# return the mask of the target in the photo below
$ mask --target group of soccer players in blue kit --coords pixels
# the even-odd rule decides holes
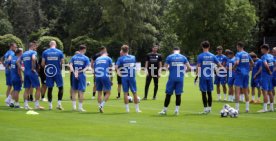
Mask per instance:
[[[226,57],[223,53],[223,48],[219,46],[217,49],[218,56],[209,52],[210,48],[210,43],[204,40],[201,44],[203,52],[198,56],[197,61],[196,74],[197,76],[195,82],[199,79],[199,88],[202,94],[202,98],[204,109],[203,113],[206,114],[210,113],[212,109],[212,98],[213,84],[217,85],[218,100],[221,100],[220,91],[220,86],[223,86],[224,100],[226,100],[227,86],[228,84],[228,101],[235,101],[237,110],[239,111],[240,94],[245,96],[246,107],[245,111],[249,113],[249,74],[252,69],[251,88],[252,86],[252,100],[255,100],[255,88],[258,88],[258,101],[262,92],[264,99],[262,112],[274,111],[274,88],[276,85],[276,74],[275,69],[276,57],[276,47],[272,51],[273,55],[269,54],[270,50],[269,46],[265,44],[261,46],[262,57],[260,60],[255,53],[248,53],[244,51],[244,45],[241,41],[237,43],[237,52],[235,56],[232,50],[225,50]],[[6,103],[15,108],[20,108],[18,98],[23,83],[25,88],[24,97],[24,108],[27,110],[33,109],[28,106],[28,97],[32,88],[36,89],[35,100],[35,109],[40,110],[45,109],[39,103],[41,90],[40,86],[39,75],[37,71],[37,66],[43,67],[46,78],[45,82],[48,89],[48,95],[49,109],[52,110],[52,95],[54,84],[58,87],[58,99],[57,110],[64,110],[61,103],[63,96],[63,90],[62,65],[64,62],[64,54],[58,49],[55,41],[50,41],[49,48],[42,52],[42,64],[37,64],[37,44],[33,42],[29,44],[29,49],[23,53],[23,50],[17,47],[15,43],[11,44],[9,49],[5,55],[4,60],[6,79],[6,83],[8,87]],[[99,112],[103,113],[105,104],[108,100],[111,93],[112,84],[112,60],[108,55],[107,51],[104,47],[97,58],[91,62],[87,56],[85,56],[86,50],[86,45],[80,45],[79,49],[71,59],[69,65],[71,76],[71,97],[73,110],[77,110],[76,97],[79,99],[78,111],[83,112],[87,111],[83,107],[84,94],[87,85],[85,72],[92,67],[94,73],[96,89],[98,96]],[[169,78],[166,86],[164,107],[159,114],[166,115],[172,94],[176,94],[176,100],[175,115],[179,115],[179,110],[181,103],[181,96],[183,92],[185,72],[191,69],[188,59],[180,53],[180,48],[175,47],[172,54],[167,57],[165,63],[164,68],[169,71]],[[121,76],[126,112],[130,112],[128,95],[130,90],[134,97],[135,109],[137,113],[141,112],[139,105],[135,75],[136,71],[136,60],[135,56],[129,54],[129,45],[123,45],[120,52],[120,56],[115,64],[115,69],[118,75]],[[266,108],[269,103],[270,109]]]

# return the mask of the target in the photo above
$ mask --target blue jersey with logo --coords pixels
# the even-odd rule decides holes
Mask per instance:
[[[124,79],[124,77],[131,78],[135,78],[136,64],[136,60],[135,56],[131,55],[126,55],[119,57],[116,63],[116,64],[120,70],[121,74]]]
[[[21,59],[22,63],[23,62],[24,66],[25,70],[24,68],[24,73],[28,73],[32,71],[32,58],[33,56],[37,56],[37,52],[33,50],[27,50],[29,51],[26,51],[22,54]],[[37,63],[33,64],[36,65],[36,64]],[[33,67],[36,68],[36,66]]]
[[[221,54],[222,55],[216,55],[216,57],[221,64],[226,64],[227,62],[227,57],[225,55]]]
[[[259,70],[262,66],[262,60],[261,59],[257,59],[254,63],[254,65],[252,71],[252,77],[255,76],[255,75]],[[260,73],[256,78],[256,79],[260,79],[261,75]]]
[[[215,64],[218,64],[219,62],[216,56],[213,54],[209,52],[204,52],[200,54],[197,59],[197,64],[201,66],[200,69],[199,76],[203,78],[210,79],[213,77],[213,74],[212,74]]]
[[[252,59],[248,53],[244,51],[241,51],[237,53],[235,57],[237,62],[238,60],[239,62],[239,64],[237,66],[236,72],[240,74],[247,75],[249,74],[250,70],[250,61],[252,61]]]
[[[262,77],[269,76],[270,76],[270,75],[266,69],[264,63],[267,63],[271,72],[273,72],[274,66],[275,60],[274,62],[274,57],[270,54],[264,54],[261,59],[262,61],[262,74],[261,72],[262,76]]]
[[[11,62],[11,79],[14,80],[20,80],[20,77],[18,71],[18,67],[16,63],[17,63],[18,57],[17,56],[13,56]]]
[[[9,50],[5,53],[4,58],[4,66],[6,67],[10,66],[11,62],[11,60],[7,60],[10,58],[14,56],[15,55],[14,51],[10,50]],[[7,67],[5,70],[6,72],[10,71]]]
[[[186,57],[180,54],[171,54],[173,55],[169,55],[166,59],[166,64],[170,65],[169,66],[169,73],[170,71],[169,78],[171,80],[183,80],[185,68],[185,64],[189,62],[188,61]]]
[[[232,76],[235,76],[235,71],[233,69],[234,63],[235,65],[235,59],[236,61],[235,57],[231,58],[228,58],[227,61],[226,66],[228,69],[228,78],[230,75],[230,71],[232,71]]]
[[[61,68],[62,70],[61,64],[62,66],[61,61],[64,57],[63,52],[58,49],[54,48],[50,48],[46,50],[42,53],[42,57],[45,61],[45,64],[48,65],[52,65],[56,67],[57,71],[57,73],[61,73]]]
[[[82,71],[84,69],[90,65],[90,62],[88,57],[82,54],[77,54],[75,55],[71,58],[70,63],[72,63],[74,70]]]
[[[102,56],[100,57],[99,57],[96,59],[94,64],[95,72],[96,77],[107,77],[111,74],[108,73],[110,73],[110,69],[112,68],[110,68],[112,65],[112,59],[110,57],[106,56]]]

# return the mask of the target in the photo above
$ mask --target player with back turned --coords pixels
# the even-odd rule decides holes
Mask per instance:
[[[175,92],[176,98],[176,102],[175,115],[179,115],[179,110],[181,103],[181,96],[183,92],[184,82],[184,77],[186,69],[185,66],[190,70],[190,65],[186,57],[180,54],[180,49],[179,47],[175,47],[173,53],[166,58],[165,67],[169,69],[170,75],[169,73],[169,78],[166,87],[166,96],[163,110],[158,114],[165,115],[166,115],[168,107],[170,102],[171,97]]]
[[[215,55],[209,52],[210,47],[210,43],[207,41],[203,41],[201,44],[202,50],[203,48],[203,53],[199,54],[197,60],[197,73],[199,77],[199,84],[200,90],[202,93],[202,98],[204,109],[203,114],[207,114],[211,112],[212,104],[212,100],[213,82],[213,78],[214,76],[213,71],[215,67],[215,63],[216,64],[220,67],[222,67],[217,58]],[[215,74],[219,76],[221,74]],[[207,97],[208,94],[208,99]]]

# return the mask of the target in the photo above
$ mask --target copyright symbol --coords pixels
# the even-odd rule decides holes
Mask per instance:
[[[51,64],[47,65],[46,65],[44,69],[44,72],[47,77],[54,77],[57,73],[57,69],[55,65]]]

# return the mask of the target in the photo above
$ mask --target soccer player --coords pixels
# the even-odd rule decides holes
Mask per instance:
[[[48,88],[48,94],[49,110],[52,110],[52,95],[54,84],[55,82],[58,89],[58,106],[55,108],[58,110],[64,110],[61,103],[63,96],[63,80],[61,72],[62,70],[62,65],[64,61],[64,56],[62,51],[56,48],[56,41],[50,41],[49,45],[50,47],[42,53],[42,67],[46,68],[45,69],[46,77],[46,85]]]
[[[23,49],[22,48],[18,48],[15,52],[15,54],[12,58],[11,63],[11,78],[13,89],[12,97],[15,102],[14,104],[14,108],[20,108],[19,101],[19,94],[21,90],[23,81],[21,70],[21,63],[19,64],[17,64],[17,62],[21,56],[23,52]]]
[[[214,84],[218,87],[217,88],[218,101],[222,100],[221,99],[220,86],[222,85],[224,96],[224,101],[226,101],[226,96],[227,90],[226,85],[227,81],[227,77],[225,73],[221,73],[220,72],[221,76],[216,75],[215,78]],[[222,46],[218,46],[217,49],[217,54],[216,56],[219,62],[225,67],[227,62],[227,58],[224,54],[223,56],[223,48]],[[219,69],[216,71],[225,71],[223,70],[219,70]],[[224,69],[226,68],[221,68]]]
[[[24,108],[27,110],[33,109],[28,106],[28,97],[30,93],[31,88],[32,88],[36,89],[35,98],[35,109],[39,110],[43,110],[44,108],[39,105],[40,93],[41,92],[40,88],[40,84],[38,74],[36,70],[37,52],[35,51],[37,47],[37,45],[33,42],[29,44],[29,50],[24,52],[21,57],[17,62],[18,66],[19,66],[22,60],[25,68],[24,71],[24,89],[25,87],[24,96]]]
[[[252,100],[251,99],[250,103],[260,103],[261,90],[260,87],[261,80],[262,60],[258,58],[256,54],[253,52],[251,52],[250,55],[254,62],[254,65],[252,71],[251,84]],[[256,102],[255,100],[255,88],[257,88],[258,94],[258,98]]]
[[[11,62],[12,56],[14,56],[14,52],[17,48],[17,47],[16,43],[11,43],[10,45],[10,49],[5,53],[4,58],[5,73],[6,79],[7,90],[6,91],[6,98],[5,102],[7,106],[10,106],[10,103],[12,99],[11,93],[12,89],[12,83],[10,78],[11,78],[10,64]]]
[[[154,91],[153,100],[156,100],[156,97],[158,89],[158,80],[160,76],[160,69],[162,66],[162,58],[161,54],[157,53],[159,46],[155,45],[152,48],[152,52],[147,54],[147,58],[145,64],[146,72],[147,74],[145,88],[145,94],[143,100],[147,100],[148,92],[149,87],[152,79],[154,80]]]
[[[181,96],[183,92],[184,83],[184,79],[185,71],[186,71],[185,66],[190,70],[190,65],[186,57],[180,54],[180,49],[179,47],[175,47],[173,52],[175,52],[166,58],[165,67],[165,68],[169,69],[170,74],[169,75],[169,79],[166,85],[166,96],[163,110],[158,114],[165,115],[166,115],[168,107],[169,106],[171,97],[175,91],[176,99],[176,104],[175,111],[175,115],[179,115],[179,108],[181,104]]]
[[[236,110],[239,111],[240,94],[242,93],[245,95],[246,103],[246,112],[249,112],[249,99],[248,90],[249,76],[250,70],[254,63],[252,59],[248,53],[244,51],[244,45],[242,42],[238,42],[236,47],[237,47],[238,52],[237,52],[235,57],[236,59],[235,66],[234,64],[234,69],[236,72],[236,78],[234,82],[235,90],[235,94]]]
[[[38,66],[39,75],[41,83],[41,100],[45,102],[48,101],[45,97],[45,94],[47,90],[46,81],[46,75],[44,70],[45,68],[41,65],[42,63],[42,54],[40,54],[39,60],[38,63],[39,68]],[[48,48],[43,48],[43,52],[44,51]]]
[[[235,61],[234,52],[230,50],[228,50],[227,54],[228,60],[226,66],[228,71],[227,78],[228,76],[227,81],[227,83],[229,88],[229,92],[228,101],[233,102],[234,98],[234,86],[233,88],[234,82],[236,75],[235,70],[234,72],[233,67],[235,63]]]
[[[128,113],[130,112],[129,107],[129,103],[128,96],[129,88],[132,92],[134,97],[134,101],[137,114],[138,113],[140,113],[138,98],[137,94],[136,81],[135,77],[136,65],[136,60],[135,56],[131,55],[128,54],[129,50],[129,46],[128,45],[124,45],[121,47],[122,55],[118,60],[116,63],[116,69],[118,74],[121,75],[122,79],[122,85],[124,93],[124,101],[126,109],[127,114]]]
[[[207,41],[203,41],[201,44],[202,50],[203,48],[203,53],[199,54],[197,58],[197,73],[199,77],[199,84],[200,90],[202,93],[202,98],[204,109],[203,114],[207,114],[211,112],[212,104],[212,100],[213,82],[213,76],[214,78],[213,72],[216,63],[219,67],[223,67],[222,66],[215,55],[209,52],[210,47],[210,43]],[[208,99],[207,97],[208,94]]]
[[[106,48],[105,47],[101,47],[99,52],[94,55],[91,60],[91,68],[94,70],[94,63],[96,59],[102,55],[102,52],[106,52]],[[93,90],[92,99],[95,99],[96,91],[96,80],[95,73],[94,71],[94,76],[93,79],[94,83]]]
[[[274,106],[273,89],[273,84],[272,80],[273,76],[272,75],[274,68],[274,67],[276,64],[274,60],[274,59],[273,55],[269,54],[269,49],[270,51],[269,45],[265,44],[261,46],[261,51],[263,55],[261,58],[262,62],[261,79],[261,86],[264,99],[263,108],[263,109],[258,112],[267,112],[268,110],[267,108],[268,98],[270,98],[270,111],[273,112],[274,110]]]
[[[103,113],[104,111],[104,106],[108,99],[109,99],[112,83],[112,64],[112,60],[108,55],[106,51],[101,53],[103,54],[95,60],[94,69],[95,69],[96,83],[96,89],[98,92],[98,97],[99,109],[100,113]],[[103,90],[105,93],[105,94],[104,98],[102,98]]]
[[[79,53],[76,54],[71,58],[70,63],[70,71],[73,72],[74,76],[72,78],[72,90],[73,88],[72,98],[73,110],[76,110],[76,93],[78,93],[79,102],[79,106],[78,108],[79,112],[85,112],[85,110],[83,108],[83,103],[84,97],[83,93],[85,92],[86,88],[86,77],[85,73],[88,68],[89,70],[90,62],[88,57],[84,55],[86,52],[86,46],[84,45],[80,45],[79,48]]]
[[[121,76],[117,73],[117,86],[118,84],[117,89],[118,93],[117,98],[118,99],[120,99],[121,92],[122,84],[122,80]],[[122,51],[120,51],[120,56],[122,56]],[[115,71],[117,72],[117,70]],[[120,68],[119,69],[120,71]]]

